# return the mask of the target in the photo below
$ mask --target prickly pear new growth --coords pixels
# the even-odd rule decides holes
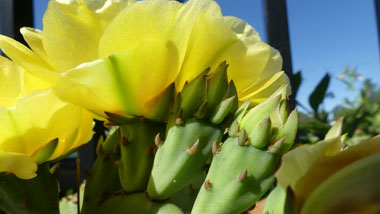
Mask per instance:
[[[298,119],[296,110],[289,115],[287,114],[286,97],[284,93],[273,96],[266,101],[254,107],[247,112],[248,108],[248,103],[243,104],[235,113],[235,120],[231,125],[228,132],[230,136],[214,154],[210,168],[203,186],[200,191],[195,202],[191,213],[195,214],[206,213],[230,214],[237,213],[241,213],[247,210],[258,201],[267,190],[271,187],[275,180],[274,173],[278,167],[281,154],[285,153],[293,144],[297,130]],[[280,92],[286,91],[286,87],[284,87]],[[215,152],[217,147],[215,144],[213,149]]]
[[[164,133],[165,125],[161,123],[149,121],[141,121],[138,119],[133,119],[120,126],[121,139],[120,151],[121,149],[121,157],[120,164],[118,165],[120,181],[123,189],[128,192],[135,192],[139,191],[141,192],[145,191],[149,178],[151,170],[153,164],[155,143],[155,139],[158,140],[156,136]]]
[[[148,185],[148,192],[149,196],[157,200],[162,200],[166,199],[187,186],[204,172],[207,162],[212,155],[213,148],[215,143],[220,142],[225,128],[224,122],[231,118],[238,105],[237,94],[236,89],[233,82],[228,83],[227,73],[226,71],[228,66],[224,61],[217,69],[210,74],[208,69],[193,80],[185,85],[183,89],[176,97],[172,107],[172,111],[167,125],[166,138],[163,144],[161,142],[155,157],[151,176]]]
[[[98,207],[108,199],[112,196],[113,192],[121,190],[121,185],[119,180],[118,171],[118,166],[120,163],[120,140],[121,136],[119,128],[113,130],[104,143],[101,137],[99,141],[97,147],[97,158],[90,173],[87,178],[84,194],[84,201],[81,213],[84,214],[90,214],[97,213]]]

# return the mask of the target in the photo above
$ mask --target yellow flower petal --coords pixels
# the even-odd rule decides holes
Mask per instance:
[[[0,49],[2,49],[5,54],[20,66],[24,68],[37,76],[44,79],[48,81],[54,82],[58,75],[56,72],[54,72],[52,67],[40,57],[35,53],[20,43],[8,37],[0,35]]]
[[[93,11],[99,20],[100,23],[103,28],[107,27],[107,26],[112,19],[122,10],[130,4],[135,2],[135,0],[84,0],[84,1],[89,8]]]
[[[20,29],[21,34],[23,35],[24,39],[28,44],[31,49],[49,65],[49,66],[54,67],[51,62],[49,56],[47,55],[42,43],[42,33],[40,30],[27,27],[24,27]]]
[[[237,37],[224,23],[222,19],[218,19],[208,14],[200,14],[198,19],[191,33],[191,35],[185,58],[182,65],[180,73],[176,81],[177,90],[181,90],[186,81],[190,81],[196,77],[200,73],[209,67],[215,67],[219,65],[219,63],[227,59],[220,59],[220,55],[222,55],[225,50],[238,41]],[[229,73],[230,68],[228,70]]]
[[[74,103],[79,106],[95,113],[100,116],[104,116],[104,111],[122,114],[123,110],[118,94],[115,82],[115,78],[110,71],[105,59],[99,59],[89,63],[85,63],[62,74],[60,78],[57,81],[55,88],[57,95],[62,99],[69,102]]]
[[[98,58],[98,43],[102,29],[95,15],[85,4],[79,3],[70,3],[72,4],[62,3],[54,0],[49,2],[48,7],[43,19],[43,35],[42,37],[43,45],[48,55],[56,68],[60,71],[64,71],[85,62],[89,62]]]
[[[58,95],[65,100],[71,102],[96,113],[103,115],[104,111],[127,115],[140,115],[144,112],[145,103],[159,94],[174,81],[177,63],[176,60],[178,56],[175,49],[171,43],[166,43],[159,40],[143,40],[129,50],[122,53],[112,55],[106,59],[97,60],[93,62],[84,64],[64,73],[57,83],[56,90]]]
[[[142,39],[149,40],[147,39],[161,40],[165,42],[170,40],[171,36],[175,30],[174,19],[176,12],[180,9],[181,4],[175,1],[159,0],[155,1],[140,1],[132,4],[120,13],[110,24],[103,34],[99,44],[99,57],[105,57],[113,53],[122,52],[134,47]],[[155,49],[151,48],[151,52],[153,53]]]
[[[75,124],[79,124],[81,119],[81,109],[70,104],[64,103],[57,98],[52,92],[52,90],[42,90],[44,91],[39,91],[18,101],[14,107],[8,109],[1,107],[0,110],[0,150],[11,152],[23,153],[30,156],[37,150],[56,138],[60,139],[57,150],[61,147],[69,147],[60,142],[65,140],[65,138],[76,130]]]
[[[8,152],[0,150],[0,172],[9,172],[13,173],[18,177],[22,179],[30,179],[36,176],[37,166],[37,165],[29,156],[22,154],[10,152]]]
[[[13,63],[4,57],[0,56],[0,89],[1,93],[0,100],[0,105],[7,107],[14,105],[18,98],[21,94],[23,89],[22,86],[22,78],[21,73],[17,70],[21,68],[19,68]]]
[[[26,72],[22,68],[18,66],[13,62],[4,57],[0,56],[0,88],[1,92],[0,101],[0,105],[6,107],[10,107],[14,105],[18,99],[19,99],[37,90],[49,88],[50,84],[37,77],[30,74]]]
[[[268,78],[256,83],[243,91],[243,92],[240,93],[239,101],[243,102],[247,100],[250,100],[252,104],[257,104],[263,102],[280,88],[286,85],[290,85],[289,79],[288,78],[284,72],[279,72],[269,77]],[[290,94],[290,87],[288,87],[288,94]]]

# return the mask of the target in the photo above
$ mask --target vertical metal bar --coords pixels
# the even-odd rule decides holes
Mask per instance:
[[[375,7],[376,13],[377,28],[378,32],[378,41],[380,45],[380,0],[374,0]],[[380,46],[379,47],[380,49]]]
[[[268,40],[270,45],[280,51],[283,59],[283,69],[286,73],[291,81],[291,85],[293,85],[293,77],[291,56],[290,43],[287,14],[286,4],[286,0],[265,0],[266,23],[266,27]],[[292,93],[290,100],[290,107],[293,108],[295,107],[295,93]]]
[[[14,38],[14,32],[13,5],[13,1],[11,0],[0,0],[0,12],[1,30],[1,34]]]
[[[19,30],[22,27],[33,27],[33,0],[0,0],[1,24],[1,34],[11,37],[24,44],[26,44]]]
[[[14,0],[13,3],[14,24],[13,28],[14,34],[14,39],[26,45],[26,43],[23,38],[23,37],[20,32],[20,28],[25,27],[32,27],[34,26],[33,7],[33,0]]]

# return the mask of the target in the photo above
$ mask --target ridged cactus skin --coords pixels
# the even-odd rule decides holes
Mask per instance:
[[[98,208],[105,200],[112,196],[113,193],[121,190],[121,187],[118,174],[118,165],[120,161],[120,129],[115,129],[110,135],[105,142],[99,140],[97,147],[97,158],[89,175],[87,178],[84,195],[84,201],[81,213],[84,214],[95,214],[99,213]]]
[[[104,213],[104,214],[108,213],[113,214],[184,214],[178,207],[173,204],[169,203],[161,203],[152,201],[147,197],[145,193],[133,193],[135,194],[121,195],[115,196],[111,198],[99,207],[99,213]]]
[[[177,192],[186,187],[203,173],[205,169],[207,161],[211,158],[213,144],[220,142],[225,130],[238,106],[237,92],[233,82],[228,82],[227,73],[228,65],[223,61],[212,73],[209,68],[196,77],[196,78],[185,85],[181,92],[176,95],[173,104],[166,131],[166,138],[163,143],[158,149],[155,157],[151,176],[148,185],[148,192],[149,196],[157,200],[163,200],[168,198]]]
[[[47,164],[38,165],[37,177],[29,180],[23,180],[16,177],[15,175],[3,173],[0,174],[0,210],[1,210],[8,214],[58,214],[59,212],[58,184],[56,175],[52,174]]]
[[[152,122],[147,120],[143,121],[136,119],[131,119],[120,126],[121,136],[121,146],[120,144],[121,158],[120,163],[118,167],[120,180],[122,188],[126,191],[129,192],[145,191],[150,175],[154,158],[155,138],[158,134],[162,136],[165,130],[165,123]]]
[[[247,210],[254,204],[251,203],[259,200],[262,195],[271,187],[275,180],[274,173],[277,168],[280,157],[267,151],[263,151],[249,145],[238,145],[239,137],[232,137],[223,143],[219,153],[213,156],[213,160],[205,181],[198,195],[191,213],[194,214],[201,214],[205,213],[212,214],[232,214],[241,213]]]
[[[157,151],[151,176],[148,185],[148,192],[149,196],[157,200],[163,200],[168,198],[172,195],[188,185],[195,179],[201,175],[205,169],[207,160],[211,157],[213,142],[217,142],[220,141],[223,133],[219,127],[207,121],[191,118],[181,125],[173,125],[168,132],[167,137],[162,146]]]
[[[286,86],[278,91],[279,93],[274,95],[264,102],[252,108],[246,113],[248,109],[248,104],[243,104],[236,112],[234,117],[235,119],[230,127],[228,132],[230,136],[221,146],[215,145],[213,149],[214,154],[210,168],[203,186],[200,191],[195,202],[191,214],[198,214],[206,213],[215,214],[226,214],[241,213],[247,210],[258,201],[263,194],[271,187],[275,180],[274,174],[278,167],[281,155],[290,149],[294,142],[297,131],[298,119],[297,110],[288,115],[287,109],[286,96]]]

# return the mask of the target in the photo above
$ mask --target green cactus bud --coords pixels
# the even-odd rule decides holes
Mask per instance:
[[[211,122],[215,124],[218,124],[222,122],[226,117],[234,108],[236,106],[237,100],[237,96],[235,95],[231,97],[224,100],[217,106],[212,115],[210,119]]]
[[[118,195],[111,198],[106,201],[100,206],[95,214],[98,213],[127,214],[184,214],[178,207],[173,204],[169,203],[160,203],[151,201],[144,193],[133,193],[135,194],[123,195]]]
[[[205,168],[206,163],[212,153],[212,145],[214,141],[220,141],[223,133],[221,129],[215,125],[209,122],[193,118],[188,120],[183,124],[179,126],[175,124],[171,124],[168,130],[167,136],[162,146],[157,151],[151,175],[148,186],[148,193],[150,197],[159,200],[167,199],[172,195],[190,184],[195,179],[201,175]]]
[[[228,66],[224,60],[208,78],[207,83],[208,87],[207,88],[207,96],[209,105],[209,109],[212,110],[216,108],[222,100],[227,91],[228,85],[227,70]]]
[[[241,213],[249,209],[271,186],[275,182],[274,173],[279,162],[279,156],[257,149],[252,146],[239,146],[237,137],[230,137],[223,144],[220,152],[214,155],[204,186],[200,191],[195,202],[191,214],[206,213],[216,213],[221,214],[234,213]]]
[[[149,121],[141,121],[137,119],[131,119],[128,123],[124,123],[120,128],[122,141],[120,146],[121,156],[120,164],[118,165],[120,181],[123,189],[128,192],[144,191],[148,182],[153,162],[154,156],[153,152],[155,145],[155,136],[159,133],[164,133],[165,124],[161,123],[157,123]]]
[[[84,201],[81,213],[84,214],[92,214],[97,213],[98,207],[107,199],[111,197],[112,193],[121,189],[121,185],[119,180],[118,169],[118,165],[120,162],[120,150],[115,148],[120,147],[119,143],[121,138],[120,129],[115,129],[110,135],[104,143],[101,138],[97,146],[97,151],[98,155],[92,169],[87,178],[84,194]]]
[[[144,113],[144,115],[148,118],[154,118],[155,121],[162,121],[166,120],[169,114],[170,105],[173,99],[174,94],[175,90],[175,86],[174,83],[170,85],[165,89],[165,90],[150,100],[145,103],[145,108],[150,110]]]
[[[0,203],[0,210],[6,211],[4,213],[31,214],[39,214],[44,213],[55,214],[59,214],[58,202],[59,204],[58,184],[57,177],[51,173],[47,164],[43,164],[38,166],[37,176],[35,178],[28,180],[21,179],[12,174],[0,173],[0,194],[1,198]]]
[[[326,140],[330,139],[335,138],[342,135],[343,118],[342,116],[341,118],[339,118],[336,122],[329,130],[325,136],[324,140]]]
[[[206,79],[206,75],[209,71],[209,69],[208,69],[202,73],[192,81],[184,86],[184,87],[181,93],[181,109],[183,110],[183,114],[184,118],[187,118],[192,116],[199,108],[204,102],[207,98],[207,88],[206,83],[207,83]]]
[[[242,118],[245,114],[250,104],[250,101],[248,100],[242,104],[237,110],[234,115],[234,119],[238,122],[240,122]]]
[[[264,118],[270,116],[273,111],[277,108],[280,102],[281,97],[282,96],[278,95],[270,98],[264,102],[256,106],[250,110],[248,112],[242,119],[240,123],[239,122],[240,128],[246,129],[248,133],[254,132],[253,131],[259,122],[263,120]]]
[[[274,139],[273,141],[277,142],[281,139],[285,139],[284,140],[281,144],[281,147],[277,147],[280,146],[280,145],[277,145],[276,149],[276,153],[281,154],[283,154],[290,150],[294,143],[296,136],[298,128],[298,112],[295,108],[291,113],[287,119],[285,124],[281,127],[277,128],[277,129],[276,133],[272,134],[274,135]]]
[[[38,164],[41,164],[47,161],[51,156],[54,152],[58,144],[58,138],[55,139],[51,141],[43,147],[39,149],[35,152],[31,156],[34,161]]]
[[[269,117],[266,117],[255,127],[254,131],[251,132],[248,137],[250,140],[251,145],[257,148],[263,148],[268,145],[270,140],[271,134],[271,121]]]

